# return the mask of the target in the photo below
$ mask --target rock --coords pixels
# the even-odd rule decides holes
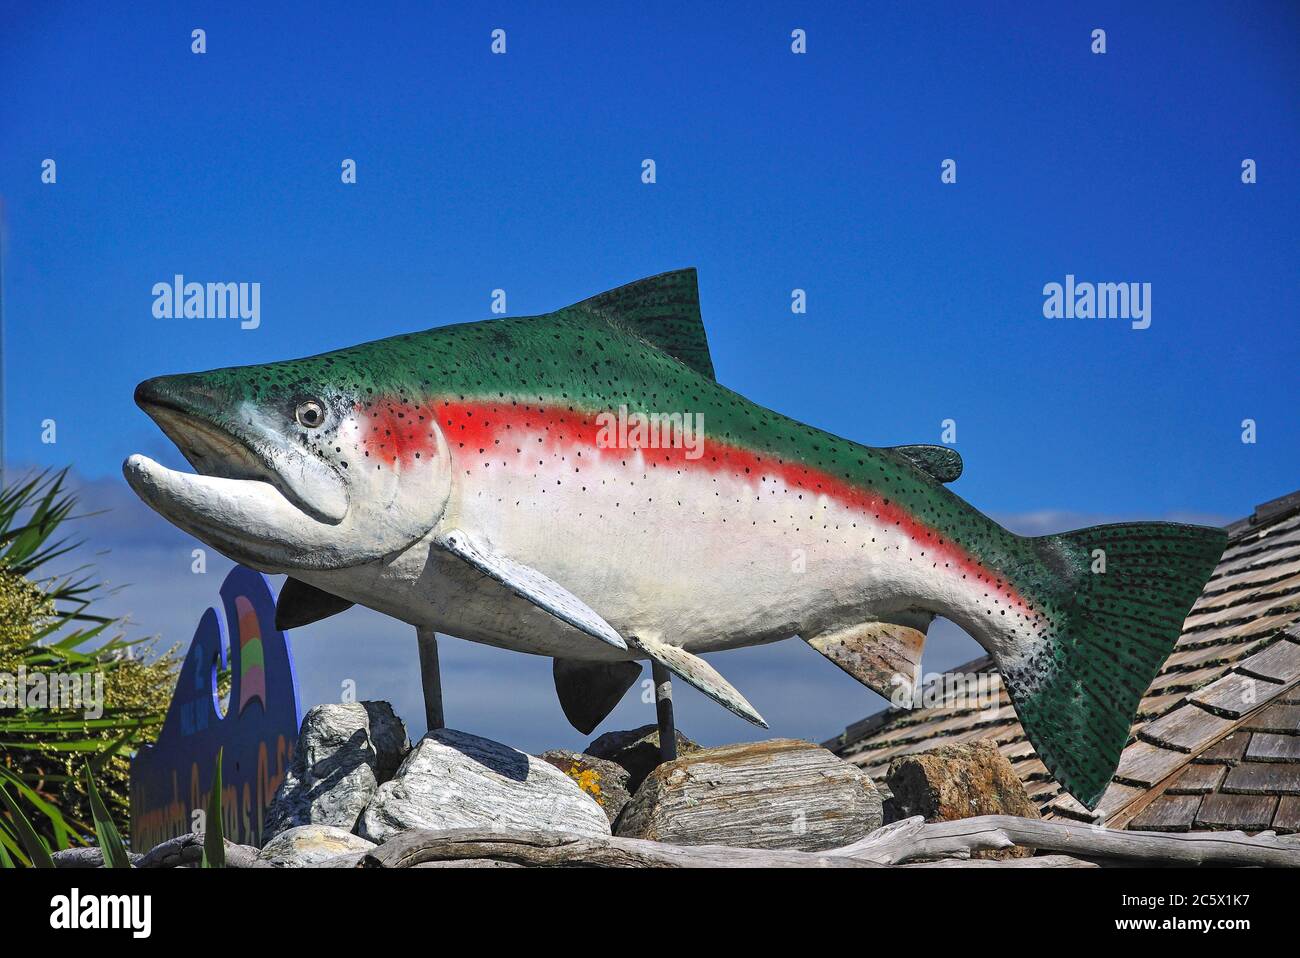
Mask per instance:
[[[266,814],[263,843],[291,828],[308,824],[328,825],[352,832],[360,815],[380,785],[391,778],[409,750],[406,728],[387,702],[364,702],[360,703],[319,705],[307,711],[290,766]]]
[[[898,757],[891,764],[885,779],[899,817],[922,816],[927,822],[946,821],[985,815],[1008,815],[1038,819],[1040,814],[1008,760],[989,741],[943,746],[931,751]],[[1032,856],[1032,849],[1016,847],[1005,850],[975,852],[975,858],[1002,859]]]
[[[363,851],[345,854],[307,865],[306,867],[319,868],[360,868],[369,852]]]
[[[378,783],[382,784],[392,779],[411,748],[407,729],[403,721],[395,712],[391,704],[383,701],[359,703],[366,711],[369,722],[369,734],[376,756],[375,773]]]
[[[362,854],[374,847],[374,843],[337,827],[326,825],[305,825],[291,828],[277,835],[264,845],[258,856],[259,860],[275,867],[301,867],[318,865],[343,855]]]
[[[850,844],[878,828],[882,821],[881,797],[864,771],[812,743],[787,738],[697,750],[653,770],[626,806],[616,826],[615,835],[685,845],[727,845],[761,849],[789,849],[819,851]]]
[[[607,732],[600,736],[587,746],[583,754],[613,762],[628,770],[630,777],[628,790],[634,794],[650,772],[660,765],[660,742],[657,724],[649,724],[633,730]],[[675,731],[678,758],[701,748],[679,731]]]
[[[574,780],[582,790],[591,796],[601,807],[612,826],[631,796],[629,789],[630,773],[623,767],[613,762],[565,749],[554,749],[543,753],[540,758],[554,766]]]
[[[570,778],[548,762],[487,739],[446,728],[429,733],[412,749],[392,780],[381,785],[362,814],[356,832],[378,844],[402,831],[414,828],[443,830],[463,828],[505,831],[532,830],[569,832],[584,835],[610,835],[609,823],[601,807]]]

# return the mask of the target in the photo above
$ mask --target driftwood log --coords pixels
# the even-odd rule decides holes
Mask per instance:
[[[153,848],[135,863],[136,868],[156,868],[197,867],[203,858],[204,835],[200,832],[192,832],[172,838]],[[226,867],[232,868],[259,867],[257,848],[237,844],[224,839]]]
[[[1063,855],[1043,855],[1029,858],[995,859],[947,859],[907,864],[896,867],[909,869],[920,868],[1004,868],[1021,869],[1025,868],[1046,869],[1073,868],[1099,868],[1098,863]]]
[[[698,867],[870,867],[874,863],[826,854],[786,850],[764,850],[715,845],[679,846],[649,840],[608,836],[586,836],[549,832],[524,832],[496,833],[472,830],[408,830],[362,856],[357,867],[405,868],[428,867],[433,863],[463,867],[484,867],[493,863],[539,867],[683,868]]]
[[[1155,865],[1300,867],[1300,843],[1285,841],[1269,831],[1252,837],[1238,832],[1177,835],[1105,829],[1077,823],[1026,819],[1009,816],[986,816],[927,824],[919,817],[893,823],[850,845],[823,852],[749,849],[714,845],[678,846],[640,839],[545,832],[494,833],[477,830],[409,830],[356,858],[355,867],[388,868],[421,867],[488,867],[504,865],[555,867],[876,867],[931,861],[944,867],[967,862],[973,852],[1020,846],[1032,847],[1049,855],[1013,862],[1018,867],[1057,867],[1102,862]],[[982,867],[1005,867],[1014,864],[982,861]]]
[[[926,824],[920,817],[907,819],[884,827],[856,843],[831,853],[854,858],[865,858],[882,865],[902,864],[920,859],[964,859],[977,850],[999,849],[1018,845],[1089,860],[1177,866],[1300,867],[1300,845],[1283,840],[1270,831],[1251,836],[1239,831],[1176,834],[1108,829],[1074,822],[1036,820],[1011,816],[982,816],[966,819]]]
[[[97,847],[91,846],[65,849],[53,852],[52,859],[57,868],[74,869],[88,869],[104,867],[102,851]],[[128,852],[128,857],[134,866],[144,858],[143,854]]]

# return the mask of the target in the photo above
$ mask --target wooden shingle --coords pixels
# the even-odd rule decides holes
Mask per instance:
[[[1237,642],[1222,642],[1211,645],[1178,651],[1170,656],[1163,671],[1175,674],[1194,671],[1208,666],[1220,666],[1245,656],[1253,650],[1257,642],[1261,640],[1249,641]]]
[[[1300,797],[1294,796],[1284,796],[1279,799],[1279,804],[1271,826],[1280,833],[1285,832],[1289,833],[1300,831]]]
[[[1131,828],[1140,830],[1182,832],[1190,831],[1201,802],[1200,795],[1170,795],[1166,794],[1155,799],[1131,823]]]
[[[1300,736],[1259,732],[1254,732],[1245,754],[1245,759],[1262,762],[1282,762],[1293,763],[1300,762]]]
[[[1228,718],[1237,719],[1282,693],[1286,687],[1269,681],[1233,672],[1189,696],[1189,700]]]
[[[1202,797],[1194,824],[1213,829],[1261,830],[1270,827],[1278,802],[1278,797],[1266,795],[1243,795],[1216,793]]]
[[[1138,711],[1138,721],[1150,721],[1165,715],[1181,702],[1185,694],[1179,691],[1164,695],[1149,695],[1140,701]]]
[[[1189,764],[1174,780],[1167,789],[1167,794],[1203,794],[1215,791],[1226,775],[1227,767],[1223,765],[1211,765]]]
[[[1285,734],[1300,733],[1300,705],[1284,701],[1276,701],[1247,721],[1243,727],[1252,730]]]
[[[1160,718],[1145,725],[1139,733],[1139,738],[1164,747],[1187,753],[1199,751],[1224,734],[1233,724],[1232,720],[1213,714],[1194,704],[1186,704]]]
[[[1115,775],[1115,780],[1127,784],[1149,788],[1161,781],[1188,761],[1187,754],[1140,741],[1125,749]]]
[[[1300,765],[1281,765],[1257,762],[1244,762],[1230,769],[1220,789],[1222,793],[1250,795],[1300,795]]]
[[[1290,684],[1300,678],[1300,644],[1283,638],[1263,650],[1252,655],[1240,663],[1238,667],[1241,671],[1249,675],[1275,682]]]
[[[1166,693],[1176,691],[1187,692],[1195,690],[1222,676],[1224,669],[1216,666],[1198,669],[1191,671],[1167,671],[1157,676],[1149,689],[1149,693]]]
[[[1198,755],[1195,760],[1198,763],[1209,763],[1235,765],[1241,760],[1249,743],[1250,733],[1243,731],[1237,731],[1227,736]]]

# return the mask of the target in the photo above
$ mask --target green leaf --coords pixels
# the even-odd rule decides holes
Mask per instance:
[[[4,843],[0,842],[0,870],[15,869],[16,867],[5,846]]]
[[[218,749],[211,792],[209,798],[206,814],[202,868],[225,868],[225,857],[221,794],[222,786],[222,766],[223,748]]]
[[[10,814],[19,839],[32,862],[34,868],[55,868],[50,851],[44,840],[38,835],[18,804],[12,798],[4,787],[0,785],[0,805]]]
[[[7,827],[6,819],[0,818],[0,846],[11,860],[24,867],[30,867],[30,860],[24,855],[18,842]]]
[[[63,811],[60,807],[48,801],[23,779],[31,778],[34,783],[45,785],[50,782],[50,778],[43,775],[34,777],[14,772],[0,765],[0,785],[7,783],[17,795],[18,802],[25,801],[49,821],[56,848],[66,848],[70,837],[77,837],[70,828]],[[0,817],[0,840],[4,840],[6,832],[20,840],[19,827]],[[12,840],[8,843],[11,853],[18,853],[18,846]],[[31,862],[23,855],[23,863],[28,866]]]
[[[98,792],[88,764],[84,771],[84,777],[99,845],[105,866],[113,868],[132,868],[130,860],[120,835]]]
[[[52,735],[56,733],[104,730],[128,732],[162,724],[162,717],[140,715],[125,709],[105,709],[103,719],[70,719],[44,718],[52,713],[33,710],[23,713],[18,713],[12,718],[0,717],[0,735],[31,733],[42,735]],[[0,743],[0,747],[17,748],[31,748],[33,743],[26,741]],[[42,742],[40,746],[45,747],[46,742]]]
[[[59,807],[43,798],[41,794],[29,786],[25,780],[26,776],[12,771],[0,765],[0,786],[7,782],[18,795],[18,799],[24,799],[54,823],[63,817]],[[44,775],[32,780],[38,783],[47,780]]]

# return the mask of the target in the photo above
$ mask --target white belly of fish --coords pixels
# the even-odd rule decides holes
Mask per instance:
[[[651,466],[642,453],[629,451],[624,461],[563,456],[486,465],[457,475],[442,528],[459,528],[502,554],[541,571],[583,600],[623,635],[651,636],[694,652],[732,648],[827,631],[920,607],[940,612],[975,603],[974,590],[907,535],[829,497],[790,488],[774,477],[745,477]],[[574,630],[551,623],[559,638],[543,636],[537,618],[529,615],[527,624],[493,626],[501,635],[464,636],[523,651],[576,656]],[[499,589],[487,582],[478,596],[460,595],[461,609],[440,609],[437,626],[455,635],[458,627],[481,633],[485,613],[467,605],[501,602]],[[613,650],[580,636],[594,658],[609,658]]]

